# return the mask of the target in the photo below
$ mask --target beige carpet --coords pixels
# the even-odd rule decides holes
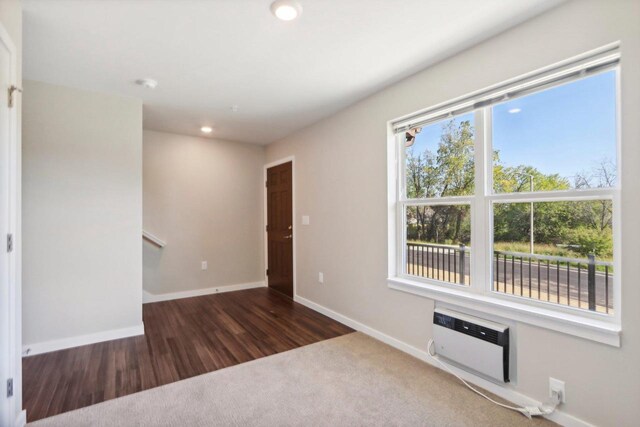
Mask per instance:
[[[453,377],[427,364],[360,333],[354,333],[340,337],[138,393],[38,421],[29,425],[38,426],[207,426],[215,425],[238,426],[484,426],[555,425],[544,419],[528,420],[522,415],[496,406],[469,391]]]

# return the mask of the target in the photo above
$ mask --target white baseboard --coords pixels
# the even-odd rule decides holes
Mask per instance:
[[[37,343],[23,345],[23,357],[31,356],[44,353],[101,342],[141,335],[144,335],[144,324],[140,323],[139,325],[131,327],[111,330],[90,334]]]
[[[26,410],[22,410],[18,415],[16,418],[15,423],[15,427],[23,427],[27,424]]]
[[[428,354],[425,350],[419,349],[350,318],[302,297],[296,295],[294,298],[295,301],[307,307],[391,346],[423,361],[439,369],[442,369]],[[465,380],[482,388],[504,399],[519,405],[525,406],[538,406],[543,403],[512,389],[503,387],[454,366],[450,366],[453,371]],[[593,425],[583,420],[563,412],[557,410],[553,413],[545,418],[567,427],[593,427]]]
[[[147,291],[143,291],[143,303],[150,303],[171,300],[205,295],[219,293],[250,289],[254,288],[265,287],[266,285],[265,281],[256,282],[222,286],[199,289],[178,292],[159,294],[153,294]]]

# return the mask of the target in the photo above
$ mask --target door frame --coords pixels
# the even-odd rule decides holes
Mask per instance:
[[[267,170],[272,167],[291,162],[292,166],[292,225],[293,229],[292,250],[293,254],[292,258],[293,278],[293,299],[296,300],[298,296],[297,291],[297,281],[296,254],[297,232],[296,205],[296,184],[295,161],[295,156],[289,156],[264,165],[263,170],[263,218],[264,262],[264,285],[268,287],[268,278],[265,271],[268,267],[268,233],[266,229],[267,223],[268,206],[266,182],[267,180]]]
[[[8,192],[9,214],[8,220],[9,232],[13,234],[13,251],[8,254],[9,278],[8,300],[0,306],[0,312],[5,311],[8,315],[8,329],[0,331],[0,358],[7,360],[6,368],[0,367],[0,387],[2,403],[0,405],[0,424],[20,426],[26,424],[26,413],[22,408],[22,384],[21,351],[22,343],[21,264],[21,164],[21,152],[19,120],[18,111],[21,111],[21,100],[16,90],[14,107],[9,110],[9,150],[8,155],[9,188]],[[0,42],[9,50],[10,62],[9,85],[21,86],[17,80],[18,66],[17,48],[5,28],[0,22]],[[13,397],[7,398],[5,394],[7,378],[13,378]],[[6,236],[0,236],[4,250]],[[9,88],[0,88],[1,91]]]

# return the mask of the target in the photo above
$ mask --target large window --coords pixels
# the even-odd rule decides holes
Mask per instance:
[[[413,283],[481,296],[587,316],[615,317],[619,280],[615,246],[620,232],[616,219],[620,186],[618,182],[617,90],[618,56],[602,56],[547,72],[395,123],[398,183],[396,197],[395,276]]]

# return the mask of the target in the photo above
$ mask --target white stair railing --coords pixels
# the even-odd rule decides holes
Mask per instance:
[[[166,244],[166,242],[154,235],[144,230],[143,229],[142,234],[143,239],[144,239],[157,246],[162,249]]]

